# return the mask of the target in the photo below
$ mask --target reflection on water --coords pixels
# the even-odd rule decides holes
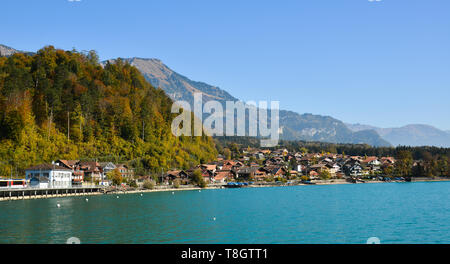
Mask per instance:
[[[449,214],[450,210],[450,183],[445,182],[437,183],[406,183],[284,187],[272,188],[252,188],[221,190],[190,191],[171,193],[154,193],[122,195],[117,199],[115,195],[91,196],[87,202],[84,197],[76,197],[0,202],[0,243],[65,243],[69,237],[77,237],[84,243],[365,243],[369,237],[379,237],[382,243],[449,243],[450,227]]]

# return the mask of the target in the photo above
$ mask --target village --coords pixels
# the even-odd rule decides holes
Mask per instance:
[[[224,156],[219,155],[217,161],[206,164],[203,164],[188,170],[176,170],[168,171],[164,179],[166,184],[178,180],[182,182],[189,182],[192,177],[193,173],[197,170],[201,171],[203,179],[207,184],[225,184],[233,186],[233,183],[249,183],[255,185],[276,185],[301,183],[306,184],[322,183],[326,181],[332,182],[343,181],[355,183],[366,180],[387,181],[393,180],[402,181],[407,180],[402,177],[395,177],[391,179],[390,175],[385,175],[394,170],[395,158],[391,157],[375,157],[347,156],[339,154],[321,153],[310,153],[290,152],[286,149],[281,149],[273,151],[262,149],[244,149],[240,158],[233,160],[226,160]]]
[[[11,180],[6,179],[0,180],[0,188],[36,188],[40,189],[55,188],[73,188],[87,186],[113,187],[151,189],[158,187],[164,187],[181,188],[189,186],[198,186],[202,187],[215,186],[233,187],[265,185],[272,185],[311,184],[329,182],[344,182],[355,183],[369,181],[406,181],[403,177],[390,177],[396,161],[394,157],[356,156],[348,156],[340,154],[324,153],[312,153],[290,152],[286,149],[273,150],[253,148],[247,148],[240,151],[240,157],[236,159],[227,159],[222,154],[213,162],[202,164],[186,170],[174,169],[154,175],[136,175],[133,168],[125,164],[115,164],[111,162],[88,162],[76,160],[57,160],[47,164],[41,164],[27,168],[25,172],[25,179]]]

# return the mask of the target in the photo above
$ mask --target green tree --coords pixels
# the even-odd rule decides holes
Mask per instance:
[[[202,173],[200,169],[198,169],[194,171],[192,177],[192,182],[202,188],[205,188],[207,185],[202,175]]]
[[[123,180],[123,179],[122,175],[118,169],[117,168],[107,173],[107,178],[112,181],[113,185],[117,186],[122,184]]]
[[[411,176],[413,160],[411,152],[406,150],[402,150],[398,152],[397,157],[395,164],[395,171],[396,175],[401,176]]]
[[[329,171],[327,170],[322,170],[319,175],[320,179],[325,180],[331,179],[331,175]]]

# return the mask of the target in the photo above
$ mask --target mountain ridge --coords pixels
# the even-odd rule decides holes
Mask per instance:
[[[146,58],[135,57],[131,58],[119,58],[138,68],[153,86],[162,88],[174,101],[181,100],[185,100],[192,104],[193,100],[192,94],[195,92],[202,92],[204,101],[214,100],[225,101],[238,101],[238,99],[232,96],[227,92],[218,87],[207,84],[203,82],[190,80],[190,79],[174,71],[164,64],[161,60],[154,58]],[[113,59],[108,61],[114,61]]]
[[[392,146],[389,142],[384,140],[376,133],[371,131],[359,132],[354,132],[347,128],[343,122],[329,116],[324,116],[308,114],[300,114],[293,111],[284,110],[280,110],[280,127],[282,130],[281,139],[290,140],[301,140],[318,141],[334,143],[368,144],[376,146]],[[174,101],[179,100],[184,100],[193,105],[193,92],[202,92],[203,96],[203,103],[212,100],[216,100],[222,103],[226,101],[240,101],[238,99],[219,87],[207,84],[203,82],[194,81],[178,73],[171,69],[160,60],[156,59],[134,57],[132,58],[120,58],[138,68],[144,76],[151,84],[164,90]]]
[[[30,55],[34,54],[35,53],[31,52],[17,50],[11,47],[1,44],[0,45],[0,56],[4,56],[8,57],[14,54],[19,53],[24,53]]]
[[[394,128],[382,128],[374,126],[369,125],[357,124],[352,124],[346,123],[347,127],[356,132],[369,129],[375,130],[381,137],[390,142],[395,146],[401,145],[408,146],[423,146],[450,147],[450,133],[447,131],[441,130],[437,128],[430,125],[422,124],[411,124],[400,127]]]

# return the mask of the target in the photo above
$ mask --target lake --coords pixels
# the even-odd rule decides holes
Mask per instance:
[[[378,237],[382,243],[450,243],[450,182],[424,182],[420,183],[385,183],[253,188],[191,191],[169,192],[157,192],[140,194],[110,195],[0,202],[0,243],[66,243],[68,238],[77,237],[83,243],[195,243],[262,243],[267,244],[340,243],[363,244],[371,237]]]

